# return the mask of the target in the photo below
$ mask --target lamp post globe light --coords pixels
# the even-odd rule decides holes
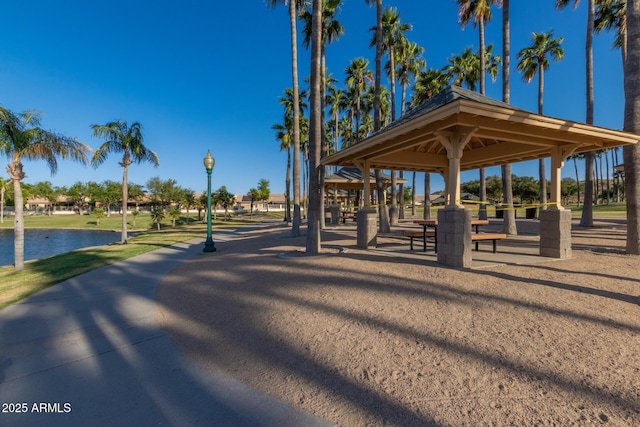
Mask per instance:
[[[211,177],[213,168],[215,164],[215,160],[211,154],[209,150],[203,160],[203,163],[207,172],[207,235],[206,240],[204,244],[203,252],[215,252],[216,250],[215,244],[212,238],[211,211]]]

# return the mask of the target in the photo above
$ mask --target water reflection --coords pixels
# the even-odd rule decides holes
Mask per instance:
[[[25,260],[30,260],[44,258],[82,248],[86,247],[103,245],[119,241],[120,237],[120,232],[92,230],[45,229],[25,229]],[[14,234],[12,229],[0,229],[0,266],[8,265],[12,265],[14,261]]]

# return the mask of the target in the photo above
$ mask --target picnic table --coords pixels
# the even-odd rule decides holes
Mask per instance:
[[[423,251],[427,252],[426,251],[427,243],[427,236],[433,234],[435,241],[435,251],[437,254],[437,233],[438,219],[424,219],[422,220],[414,220],[413,223],[423,226]],[[489,220],[472,219],[471,222],[472,228],[474,228],[476,233],[479,233],[479,226],[484,226],[489,225]],[[428,233],[428,228],[434,228],[433,233]],[[494,242],[494,248],[495,246],[495,240]]]
[[[345,221],[348,219],[352,219],[355,221],[357,218],[357,210],[343,210],[341,213],[342,220],[343,224],[347,222]]]

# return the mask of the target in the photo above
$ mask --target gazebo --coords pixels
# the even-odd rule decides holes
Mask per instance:
[[[341,190],[363,190],[364,184],[364,180],[362,172],[359,168],[353,167],[343,167],[334,173],[326,176],[324,180],[325,193],[328,197],[330,190],[334,196]],[[375,180],[374,171],[369,171],[369,191],[371,192],[375,187]],[[391,184],[391,176],[387,174],[383,174],[382,179],[384,189],[388,188]],[[397,179],[397,182],[403,184],[407,181],[403,179]]]
[[[323,159],[323,164],[356,167],[361,170],[380,169],[419,171],[438,173],[445,177],[446,207],[438,213],[438,262],[453,266],[468,267],[471,262],[471,211],[463,207],[460,200],[460,171],[550,157],[551,161],[551,193],[549,209],[540,212],[540,255],[565,259],[571,256],[571,212],[561,206],[561,169],[565,160],[572,154],[636,143],[640,140],[638,135],[536,114],[455,86],[450,86],[438,94],[365,140]],[[364,199],[369,200],[369,173],[364,173]],[[376,214],[365,206],[362,216]],[[359,233],[371,232],[363,225],[361,231],[359,222]],[[373,239],[358,238],[359,242]]]

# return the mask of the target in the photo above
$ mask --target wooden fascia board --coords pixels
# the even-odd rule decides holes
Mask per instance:
[[[640,141],[640,136],[627,132],[619,131],[586,124],[539,115],[521,110],[511,110],[501,107],[464,100],[460,100],[460,107],[461,117],[478,116],[494,119],[498,126],[504,125],[503,121],[513,125],[522,125],[534,127],[537,135],[563,142],[607,144],[605,143],[632,144]],[[525,127],[513,127],[519,131],[525,134],[534,133]],[[479,122],[475,121],[469,125],[477,126]]]

